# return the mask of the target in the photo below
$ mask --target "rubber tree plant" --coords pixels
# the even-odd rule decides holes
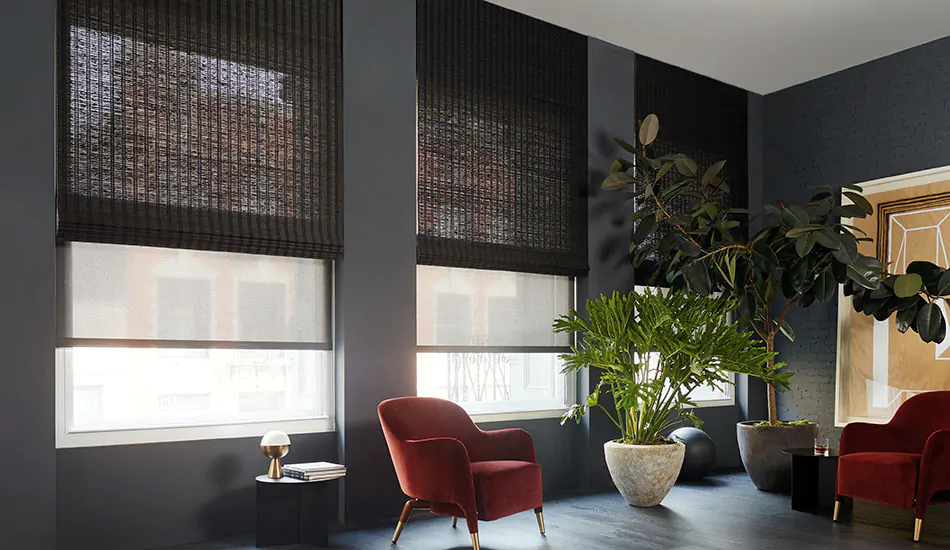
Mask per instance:
[[[724,173],[725,159],[704,168],[684,154],[654,155],[652,146],[659,132],[659,119],[651,113],[639,125],[637,146],[618,139],[617,143],[632,156],[615,160],[602,188],[623,191],[625,196],[634,200],[634,229],[630,251],[633,266],[639,266],[649,259],[654,264],[653,281],[676,288],[685,287],[703,296],[721,292],[736,299],[738,323],[752,330],[773,354],[779,333],[792,342],[796,336],[786,317],[793,308],[833,302],[840,283],[846,295],[852,295],[854,309],[882,320],[896,313],[899,330],[915,330],[924,341],[941,341],[946,333],[945,322],[935,302],[950,293],[950,273],[928,262],[913,262],[903,275],[890,275],[878,259],[858,253],[858,243],[869,238],[858,228],[840,219],[864,218],[874,211],[857,185],[816,188],[809,201],[802,204],[771,203],[746,223],[748,210],[727,208],[729,190]],[[778,425],[775,384],[768,385],[769,425]],[[771,372],[777,367],[771,354],[767,365]]]
[[[667,292],[648,289],[622,294],[617,292],[586,303],[586,316],[573,310],[557,319],[554,326],[556,332],[577,333],[581,337],[570,353],[561,356],[565,363],[564,373],[573,373],[585,368],[598,369],[601,374],[599,383],[582,404],[574,405],[564,416],[562,423],[572,419],[579,422],[591,407],[601,409],[620,432],[620,444],[649,445],[670,443],[663,435],[674,424],[687,421],[698,427],[702,423],[692,412],[693,403],[688,395],[697,388],[705,385],[719,390],[731,383],[728,373],[739,373],[759,377],[772,385],[787,386],[790,374],[777,371],[781,365],[773,365],[774,354],[747,331],[741,330],[727,319],[727,314],[738,307],[738,302],[729,296],[698,296],[686,290]],[[612,396],[612,410],[603,404],[605,394]]]

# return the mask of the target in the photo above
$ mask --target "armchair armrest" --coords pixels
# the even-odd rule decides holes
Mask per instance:
[[[917,503],[918,518],[923,518],[930,500],[936,492],[950,491],[950,428],[933,432],[926,441],[921,459],[921,467],[918,480]]]
[[[493,460],[514,460],[530,462],[536,462],[536,458],[533,440],[529,433],[522,429],[514,428],[489,431],[481,431],[477,449],[469,449],[469,454],[473,462]]]
[[[393,453],[394,463],[403,492],[411,497],[429,501],[455,503],[464,508],[469,504],[474,507],[474,487],[469,456],[464,445],[459,440],[449,437],[438,437],[426,439],[402,441],[398,443],[398,453]]]
[[[849,423],[843,430],[840,442],[840,454],[843,455],[864,452],[902,452],[906,450],[898,429],[889,424]]]

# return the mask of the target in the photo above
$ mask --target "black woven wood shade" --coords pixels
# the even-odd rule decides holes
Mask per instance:
[[[747,92],[701,75],[642,56],[637,56],[635,72],[636,93],[635,106],[637,119],[641,120],[649,114],[656,114],[660,121],[660,137],[651,148],[654,155],[685,153],[696,161],[701,171],[724,158],[727,162],[722,172],[730,188],[729,199],[721,202],[720,207],[748,208],[748,131]],[[635,272],[636,284],[649,284],[654,268],[649,257]],[[691,201],[685,198],[672,204],[673,214],[689,211]],[[660,181],[661,185],[673,185],[680,179],[674,169]],[[653,284],[666,285],[665,281],[658,277]],[[652,238],[659,240],[666,235],[659,233]]]
[[[586,180],[587,61],[586,39],[578,34],[480,0],[418,0],[417,34],[418,115],[418,262],[426,264],[569,275],[578,275],[587,272],[586,213],[583,191]]]
[[[60,45],[58,227],[59,241],[85,241],[334,259],[342,255],[342,183],[340,168],[341,69],[340,0],[62,0]]]

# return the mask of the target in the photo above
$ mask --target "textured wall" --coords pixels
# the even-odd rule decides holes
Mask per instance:
[[[865,181],[950,164],[950,39],[943,39],[766,96],[765,101],[765,200],[772,201],[783,198],[796,201],[808,199],[808,185],[835,185]],[[796,372],[792,391],[781,395],[779,401],[781,419],[806,418],[819,421],[823,432],[836,437],[841,431],[833,429],[837,305],[817,306],[796,313],[790,320],[799,337],[795,343],[782,342],[778,350]]]

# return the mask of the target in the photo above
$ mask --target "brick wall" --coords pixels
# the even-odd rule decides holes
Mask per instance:
[[[799,201],[808,199],[810,185],[832,185],[861,182],[950,164],[950,41],[948,37],[766,96],[764,123],[765,176],[763,193],[766,201],[782,199]],[[786,420],[805,418],[820,422],[823,433],[836,438],[841,431],[834,429],[834,401],[837,305],[816,305],[796,312],[790,320],[797,334],[796,343],[779,343],[780,356],[797,374],[793,379],[792,390],[779,396],[779,417]]]

